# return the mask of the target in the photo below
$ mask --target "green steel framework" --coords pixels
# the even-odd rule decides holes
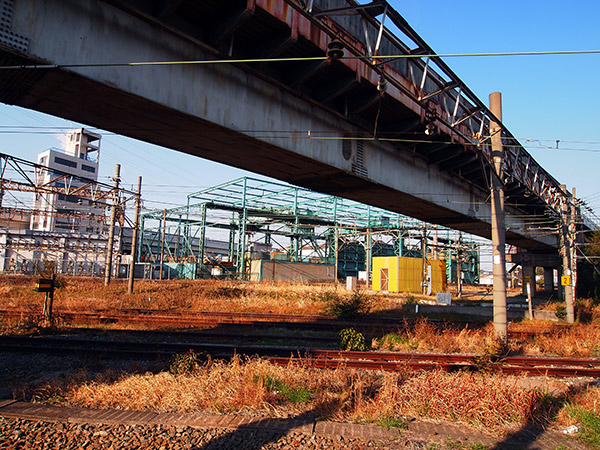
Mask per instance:
[[[459,251],[459,247],[450,241],[451,230],[433,225],[425,226],[422,222],[396,213],[342,198],[284,184],[247,177],[246,176],[187,195],[186,206],[150,212],[142,215],[137,260],[156,263],[163,260],[180,263],[196,263],[196,276],[202,276],[203,265],[209,261],[204,250],[208,228],[228,231],[228,251],[223,260],[230,264],[234,277],[246,278],[248,257],[264,257],[265,255],[248,254],[252,244],[260,242],[280,250],[280,257],[293,261],[304,261],[303,250],[311,250],[310,262],[336,264],[339,278],[370,268],[372,256],[422,256],[422,248],[445,249],[446,259],[453,252]],[[441,230],[448,235],[446,239],[435,239],[434,244],[427,243]],[[464,252],[465,246],[476,248],[477,243],[461,243],[460,250]]]

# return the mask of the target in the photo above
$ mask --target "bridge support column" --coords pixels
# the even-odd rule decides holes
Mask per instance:
[[[544,267],[544,291],[548,293],[550,293],[554,291],[554,269],[551,267]]]
[[[504,159],[504,152],[502,144],[502,128],[500,123],[490,122],[490,127],[494,168],[491,175],[491,214],[493,261],[493,316],[495,337],[506,345],[508,343],[507,330],[506,283],[505,226],[504,199],[504,186],[502,178],[502,170]],[[491,111],[500,122],[502,119],[501,92],[493,92],[489,97]]]

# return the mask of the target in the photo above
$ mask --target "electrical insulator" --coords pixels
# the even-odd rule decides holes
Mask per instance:
[[[377,86],[378,91],[383,94],[387,89],[387,81],[384,77],[380,75],[379,80]]]
[[[344,52],[343,48],[344,48],[342,43],[340,40],[334,39],[328,44],[328,48],[327,55],[330,60],[337,60],[341,58],[343,56]]]

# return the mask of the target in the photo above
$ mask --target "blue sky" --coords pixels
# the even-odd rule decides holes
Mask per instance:
[[[577,187],[577,194],[600,214],[600,185],[597,174],[600,168],[600,91],[595,84],[600,70],[600,54],[592,55],[447,58],[446,62],[486,104],[489,92],[498,91],[503,93],[503,122],[543,167],[562,183]],[[581,50],[600,50],[600,35],[597,24],[600,14],[600,2],[589,0],[571,2],[527,0],[495,2],[434,0],[413,2],[392,0],[392,4],[431,47],[439,54],[452,53]],[[147,209],[170,207],[185,203],[185,194],[247,174],[242,171],[107,133],[103,137],[101,156],[101,177],[105,181],[113,174],[115,163],[120,162],[125,185],[135,185],[138,174],[143,176],[143,191]],[[51,146],[61,147],[61,130],[35,134],[28,128],[22,133],[7,133],[0,128],[0,151],[31,160],[41,151]],[[0,104],[0,125],[6,127],[78,127],[78,124],[34,112]],[[554,148],[560,139],[559,149]]]

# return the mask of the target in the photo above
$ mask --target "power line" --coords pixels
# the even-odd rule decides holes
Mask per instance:
[[[385,135],[409,134],[416,135],[424,134],[419,132],[397,132],[389,131],[384,133],[378,132],[376,136],[363,136],[333,135],[327,136],[319,135],[322,131],[315,132],[309,130],[295,134],[282,135],[281,133],[292,133],[292,130],[277,130],[267,131],[241,130],[241,132],[249,133],[255,133],[254,137],[259,138],[276,137],[282,139],[289,139],[334,140],[395,142],[409,144],[431,144],[456,145],[456,142],[443,140],[437,140],[409,138],[399,138],[385,137]],[[503,148],[510,148],[519,145],[531,150],[538,150],[571,151],[594,153],[600,153],[600,148],[570,147],[557,147],[550,145],[524,145],[516,142],[513,144],[503,144]],[[13,134],[46,135],[55,133],[48,131],[23,131],[19,130],[13,131],[0,129],[0,134]],[[484,144],[477,142],[465,142],[460,145],[479,147]],[[584,143],[592,145],[600,145],[600,142],[563,141],[559,140],[561,142]],[[541,140],[528,138],[527,142],[543,141]],[[105,133],[103,130],[103,134],[109,135],[120,136],[112,132]],[[121,149],[125,149],[117,144],[111,143]],[[56,128],[57,131],[65,128]]]
[[[0,66],[0,70],[31,69],[83,68],[96,67],[126,67],[183,65],[228,64],[270,63],[283,62],[303,62],[328,60],[329,56],[316,56],[312,57],[263,58],[233,59],[197,60],[157,61],[122,62],[105,63],[65,64],[44,64]],[[423,54],[379,55],[380,56],[357,55],[341,56],[340,60],[388,60],[434,58],[479,57],[524,56],[578,55],[595,54],[600,54],[600,50],[565,50],[563,51],[534,51],[512,52],[491,52],[469,53]]]

